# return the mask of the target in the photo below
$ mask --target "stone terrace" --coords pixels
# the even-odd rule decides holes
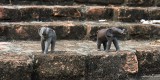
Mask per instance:
[[[144,24],[140,23],[140,19],[151,20],[160,20],[160,0],[0,0],[0,55],[0,80],[138,80],[159,80],[160,68],[158,67],[160,64],[160,24]],[[128,31],[126,35],[118,36],[120,42],[121,51],[117,53],[112,45],[111,52],[99,51],[96,50],[96,34],[98,30],[103,28],[107,28],[109,27],[117,27],[124,28]],[[56,31],[58,39],[56,45],[56,50],[54,53],[50,53],[46,55],[42,54],[41,53],[39,37],[37,30],[43,26],[47,26],[52,28]]]

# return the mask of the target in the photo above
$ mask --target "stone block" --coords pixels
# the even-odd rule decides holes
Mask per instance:
[[[9,27],[10,26],[6,27],[5,28],[6,28],[4,33],[8,33],[6,34],[1,35],[4,36],[8,38],[8,39],[23,40],[40,40],[40,37],[38,33],[38,29],[40,29],[40,27],[45,26],[47,26],[55,30],[57,35],[57,39],[83,39],[86,33],[86,28],[82,25],[76,24],[72,22],[65,23],[61,23],[61,24],[60,26],[58,22],[56,25],[56,22],[51,23],[54,25],[47,24],[43,25],[39,23],[38,26],[36,23],[29,25],[18,24],[14,24]],[[0,27],[0,28],[4,28],[3,27],[4,26]]]
[[[29,5],[27,4],[38,5],[72,5],[76,3],[79,4],[79,3],[83,3],[86,4],[84,3],[90,4],[94,4],[107,5],[111,4],[115,5],[119,4],[117,5],[125,3],[124,2],[124,0],[1,0],[0,3],[0,4],[4,4],[2,5],[6,4],[21,5],[27,5],[25,4]]]
[[[118,15],[118,17],[117,17],[119,21],[126,22],[140,22],[141,19],[146,19],[146,21],[149,17],[149,12],[148,14],[147,9],[143,8],[131,8],[125,7],[127,8],[121,8],[117,9]]]
[[[76,0],[74,1],[78,3],[82,3],[95,4],[101,4],[105,5],[109,2],[106,0]]]
[[[73,0],[1,0],[0,3],[1,4],[7,4],[20,5],[27,5],[25,4],[29,5],[27,4],[38,5],[69,5],[73,4]]]
[[[0,17],[0,21],[13,21],[11,22],[19,21],[21,18],[21,13],[18,9],[8,8],[4,8],[0,10],[2,11],[1,12],[2,16]]]
[[[10,4],[10,1],[8,0],[0,0],[0,4],[3,4],[1,5],[6,4]]]
[[[101,8],[97,7],[89,7],[86,12],[86,20],[99,20],[101,19],[112,20],[113,18],[114,13],[113,15],[113,9],[111,8],[99,7]]]
[[[4,15],[5,17],[4,10],[3,8],[0,8],[0,19],[3,19]]]
[[[155,0],[155,2],[156,6],[160,6],[160,1],[159,0]]]
[[[9,31],[8,33],[8,27],[4,26],[1,26],[0,29],[0,41],[4,41],[8,39],[9,36],[8,35]]]
[[[156,0],[127,0],[127,3],[125,3],[129,6],[136,6],[136,7],[140,6],[144,7],[145,6],[154,6],[154,1]]]
[[[159,47],[145,47],[147,48],[142,48],[136,49],[136,53],[139,64],[139,73],[144,74],[160,74],[160,68],[158,67],[160,64],[160,54]]]
[[[25,55],[11,54],[1,54],[0,57],[0,73],[1,71],[0,76],[0,80],[31,80],[32,70],[32,60],[29,56]]]
[[[85,24],[82,20],[82,22],[72,21],[55,21],[53,22],[31,22],[13,23],[2,23],[1,27],[0,25],[0,30],[2,31],[0,36],[3,37],[3,36],[7,38],[8,39],[25,40],[40,40],[40,37],[38,33],[38,29],[43,26],[47,26],[55,30],[57,34],[57,39],[69,39],[80,40],[87,39],[92,40],[96,40],[97,31],[103,28],[116,27],[122,28],[126,29],[126,35],[117,35],[117,38],[122,40],[133,39],[141,39],[145,40],[152,39],[158,39],[160,38],[160,34],[159,30],[160,30],[159,26],[155,25],[145,24],[139,24],[127,23],[103,22],[96,21],[94,22],[86,21]]]
[[[119,5],[120,5],[124,4],[125,0],[107,0],[108,2],[108,4]]]
[[[155,7],[154,8],[150,8],[148,9],[149,15],[149,20],[160,20],[160,9]]]
[[[30,7],[28,8],[22,8],[17,11],[20,11],[21,13],[20,17],[21,15],[21,17],[19,21],[43,21],[47,20],[45,21],[51,20],[52,10],[53,9],[41,8],[34,7]]]
[[[160,39],[160,30],[159,26],[151,26],[150,35],[151,38],[154,39]]]
[[[57,19],[68,20],[76,19],[77,20],[81,19],[83,16],[83,15],[81,11],[81,7],[55,7],[53,11],[52,16],[53,17]]]
[[[62,7],[55,6],[49,7],[33,6],[27,6],[21,7],[23,6],[14,7],[10,6],[12,7],[0,7],[0,21],[14,22],[25,21],[46,21],[61,20],[80,20],[84,18],[84,14],[82,14],[81,9],[82,11],[81,7],[64,7],[60,6]]]
[[[13,26],[8,28],[8,37],[9,39],[14,39],[17,40],[17,39],[20,39],[20,40],[29,40],[30,38],[33,38],[32,35],[38,34],[38,28],[36,32],[35,31],[33,31],[34,29],[32,29],[30,30],[30,28],[26,26],[22,26],[22,25],[12,25]],[[36,36],[33,37],[36,38]],[[37,33],[36,32],[37,32]],[[30,34],[31,33],[31,34]],[[34,33],[34,34],[33,33]]]
[[[82,55],[72,52],[57,52],[53,54],[43,55],[35,55],[35,59],[34,63],[35,61],[36,70],[35,70],[37,74],[36,80],[38,79],[39,80],[84,80],[85,72],[86,68],[85,67],[85,57],[86,56]]]
[[[95,6],[97,7],[89,6],[79,6],[67,7],[59,6],[49,7],[29,6],[30,7],[8,8],[10,7],[2,8],[1,6],[0,13],[0,20],[3,21],[11,21],[15,22],[20,21],[45,21],[62,20],[98,20],[100,19],[113,20],[113,16],[115,21],[116,20],[127,22],[138,22],[142,19],[146,19],[146,20],[151,18],[155,18],[159,16],[158,13],[159,10],[155,8],[146,8],[122,7],[103,7]],[[14,14],[12,13],[15,12]]]
[[[130,25],[132,26],[127,29],[128,33],[128,35],[132,36],[132,39],[139,39],[137,38],[142,39],[149,39],[151,34],[150,32],[152,31],[151,26],[149,25],[142,25],[144,26],[140,25]]]
[[[88,75],[87,80],[98,80],[96,79],[103,80],[124,80],[128,78],[127,75],[128,74],[134,74],[138,72],[138,63],[136,55],[133,53],[123,51],[118,53],[113,52],[107,53],[103,52],[105,53],[100,52],[102,53],[96,53],[96,52],[89,55],[87,59],[88,59],[86,63],[87,63],[87,68],[88,72],[87,77]]]
[[[107,5],[112,4],[110,5],[115,5],[119,4],[117,5],[125,3],[124,2],[124,0],[75,0],[75,2],[80,3],[85,3],[94,4]]]
[[[127,33],[130,37],[131,38],[132,36],[132,39],[158,39],[160,34],[159,32],[160,28],[158,26],[148,25],[144,25],[138,24],[140,25],[131,25],[131,26],[127,28]]]
[[[42,6],[44,7],[38,6],[24,6],[12,7],[4,6],[6,7],[1,6],[0,9],[0,21],[6,22],[4,21],[10,22],[27,21],[41,21],[45,22],[47,21],[51,21],[62,20],[60,21],[69,20],[92,20],[97,21],[101,19],[111,20],[118,21],[118,20],[124,22],[138,22],[142,19],[148,20],[148,19],[152,18],[159,19],[158,9],[154,8],[147,8],[129,7],[112,7],[94,6],[66,6],[68,7],[62,6],[51,6],[53,7],[47,6]]]

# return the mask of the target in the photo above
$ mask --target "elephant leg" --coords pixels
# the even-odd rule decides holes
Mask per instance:
[[[55,40],[53,39],[51,43],[51,52],[53,52],[55,48]]]
[[[97,47],[98,51],[100,51],[101,43],[101,41],[97,39]]]
[[[106,51],[106,48],[107,42],[103,42],[104,51],[105,49]]]
[[[107,44],[106,51],[107,52],[110,50],[112,41],[112,38],[108,38],[107,40]]]
[[[51,38],[48,38],[45,42],[45,47],[44,54],[47,54],[48,53],[48,49],[51,43]]]
[[[45,41],[43,40],[41,40],[41,44],[42,52],[43,54],[45,47]]]
[[[116,49],[116,51],[119,51],[120,49],[117,38],[113,38],[113,43]]]

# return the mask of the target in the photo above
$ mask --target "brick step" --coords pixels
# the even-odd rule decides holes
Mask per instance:
[[[58,39],[69,39],[84,40],[82,39],[96,40],[96,34],[98,30],[102,28],[115,27],[125,28],[127,30],[127,34],[125,35],[118,36],[118,38],[123,39],[148,39],[159,39],[160,37],[160,25],[156,24],[154,25],[148,24],[134,23],[130,23],[112,22],[107,22],[89,21],[55,21],[51,22],[1,22],[0,25],[0,39],[3,40],[7,39],[11,40],[15,39],[16,40],[39,40],[40,38],[40,36],[38,34],[38,29],[43,26],[47,26],[52,28],[56,31]]]
[[[160,8],[158,7],[147,7],[143,8],[137,7],[118,7],[100,6],[20,6],[14,5],[16,6],[0,6],[0,21],[3,22],[10,22],[29,21],[49,21],[62,20],[60,21],[67,20],[79,20],[83,21],[86,20],[97,21],[101,19],[105,19],[110,21],[114,21],[131,22],[138,22],[142,19],[151,20],[159,20],[160,18]]]
[[[30,4],[39,5],[74,5],[78,4],[91,5],[96,5],[94,4],[99,5],[117,5],[124,6],[122,5],[131,6],[140,6],[144,7],[149,6],[160,6],[160,1],[158,0],[146,0],[148,1],[144,0],[0,0],[0,4],[5,5],[9,4],[12,5],[32,5]]]
[[[126,41],[120,41],[120,45],[121,51],[117,53],[115,50],[112,51],[108,53],[104,51],[97,51],[96,46],[96,42],[92,41],[85,40],[81,41],[73,40],[75,41],[69,40],[61,40],[56,42],[55,51],[54,53],[48,52],[50,53],[45,55],[41,53],[41,50],[40,41],[17,41],[1,42],[0,45],[0,66],[1,75],[0,80],[54,80],[149,80],[145,78],[149,78],[155,80],[159,80],[157,76],[153,74],[160,74],[160,68],[156,66],[160,64],[160,50],[159,52],[160,45],[150,45],[155,41],[136,41],[132,40]],[[129,74],[133,74],[137,76],[134,76],[130,79]],[[145,75],[145,74],[149,74],[150,75]],[[134,52],[132,51],[130,50],[134,50]]]

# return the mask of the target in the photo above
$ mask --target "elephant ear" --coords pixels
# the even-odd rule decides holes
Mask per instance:
[[[44,32],[46,32],[46,28],[44,27],[40,27],[42,28],[38,29],[38,32],[40,36],[42,36],[47,33]]]
[[[38,30],[38,34],[41,36],[43,36],[43,30],[45,29],[41,28],[39,29]]]
[[[42,29],[38,29],[38,33],[41,37],[40,30]]]
[[[108,29],[106,32],[106,36],[111,37],[113,37],[113,30],[112,29]]]
[[[47,33],[48,37],[50,37],[54,35],[54,30],[50,28],[47,28]]]

